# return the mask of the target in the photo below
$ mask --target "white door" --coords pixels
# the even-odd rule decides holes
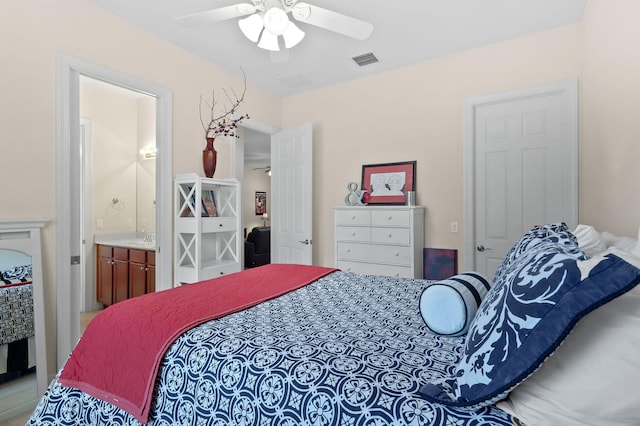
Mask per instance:
[[[571,228],[577,226],[577,93],[575,81],[569,81],[522,90],[474,99],[471,130],[473,154],[473,192],[475,196],[475,213],[472,224],[474,245],[470,250],[474,258],[473,269],[488,276],[492,276],[509,249],[522,234],[536,225],[565,221]]]
[[[272,263],[291,263],[312,265],[312,125],[308,123],[271,135],[271,172],[272,202],[271,207]]]

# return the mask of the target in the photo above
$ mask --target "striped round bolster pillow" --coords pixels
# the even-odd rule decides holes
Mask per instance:
[[[425,289],[420,298],[420,309],[421,315],[427,326],[433,333],[450,336],[460,336],[466,333],[482,300],[489,290],[492,284],[489,279],[476,272],[466,272],[435,282]]]

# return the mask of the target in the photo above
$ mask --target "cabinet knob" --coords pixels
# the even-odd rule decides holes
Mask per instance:
[[[396,252],[395,255],[397,257],[399,257],[399,252]]]
[[[223,227],[223,224],[221,223],[220,222],[219,227]]]
[[[353,214],[351,217],[352,220],[355,220],[356,218],[355,214],[354,216]]]
[[[387,238],[392,238],[393,234],[391,233],[390,232],[387,236],[389,237]]]
[[[346,251],[347,253],[351,253],[349,252],[352,250],[348,249]]]
[[[145,268],[146,267],[142,266],[141,265],[140,270],[145,270]]]
[[[392,218],[392,216],[390,215],[386,218],[389,220],[393,219]]]
[[[353,231],[351,235],[354,237],[358,234],[354,231],[354,233]]]

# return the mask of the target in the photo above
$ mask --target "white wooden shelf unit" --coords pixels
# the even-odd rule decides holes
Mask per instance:
[[[241,270],[241,248],[242,244],[240,223],[241,205],[240,185],[236,179],[221,179],[201,177],[195,174],[182,174],[175,177],[174,223],[175,233],[175,284],[179,285],[214,278]],[[216,215],[209,215],[203,201],[203,194],[214,194]]]

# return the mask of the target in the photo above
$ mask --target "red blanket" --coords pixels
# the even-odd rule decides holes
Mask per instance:
[[[272,264],[198,283],[183,286],[130,299],[113,305],[102,312],[92,320],[63,369],[59,381],[62,385],[79,389],[95,397],[111,403],[130,413],[140,422],[147,423],[154,383],[162,357],[174,340],[186,330],[210,320],[241,310],[300,288],[336,270],[329,268],[299,265]]]

